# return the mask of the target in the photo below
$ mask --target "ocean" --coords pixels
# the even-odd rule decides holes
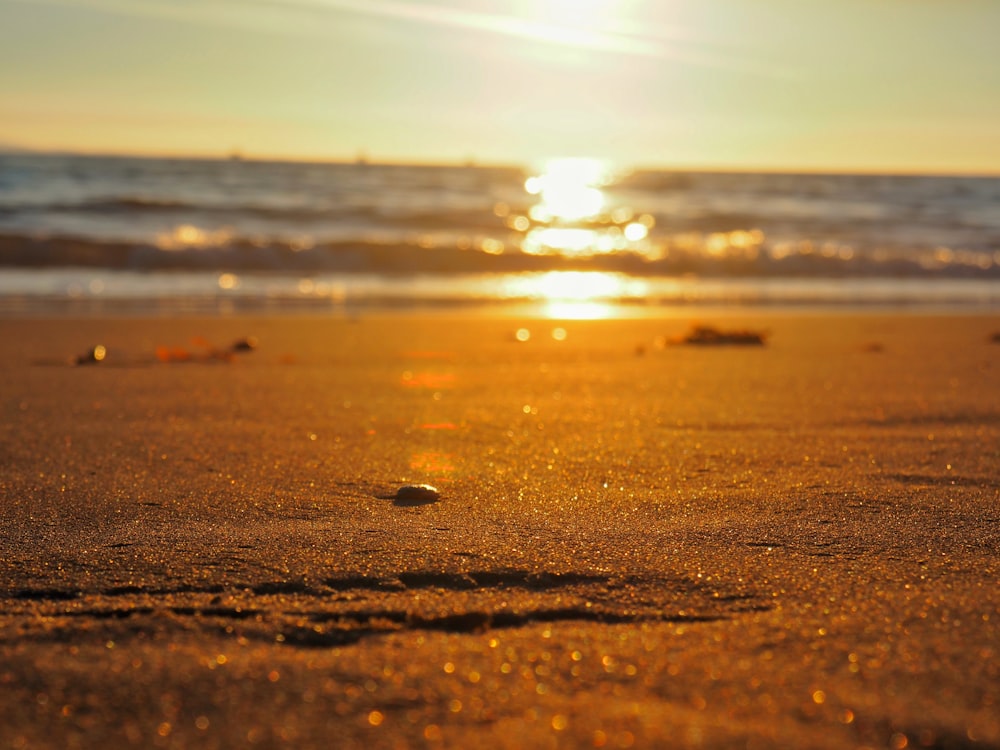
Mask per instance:
[[[554,316],[587,317],[715,306],[817,306],[1000,311],[1000,178],[976,177],[736,173],[643,170],[614,171],[590,160],[559,160],[540,167],[444,166],[267,162],[241,159],[197,160],[15,154],[0,156],[0,314],[15,315],[57,310],[76,314],[129,312],[350,311],[378,308],[538,309]]]

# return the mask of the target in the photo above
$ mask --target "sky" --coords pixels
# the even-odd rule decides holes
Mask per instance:
[[[1000,174],[1000,2],[994,0],[314,0],[0,0],[0,147],[108,153],[340,160],[365,156],[373,161],[531,163],[558,157],[592,157],[622,165],[693,168]]]

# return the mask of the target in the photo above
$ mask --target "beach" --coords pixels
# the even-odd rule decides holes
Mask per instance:
[[[635,319],[581,321],[437,312],[396,314],[0,319],[0,528],[4,552],[0,564],[0,747],[114,747],[407,747],[1000,748],[1000,351],[997,315],[902,312],[792,312],[760,308],[668,311]],[[693,346],[678,342],[693,323],[766,332],[764,346]],[[424,483],[438,488],[436,503],[397,502],[400,487]]]

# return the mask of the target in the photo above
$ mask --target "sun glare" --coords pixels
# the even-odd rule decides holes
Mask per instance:
[[[519,245],[524,253],[536,255],[558,255],[582,257],[619,252],[649,253],[649,245],[646,241],[654,224],[653,217],[647,214],[639,216],[627,205],[615,205],[608,198],[607,191],[615,182],[613,174],[607,164],[597,159],[568,158],[549,161],[541,173],[526,178],[523,189],[537,201],[527,209],[527,215],[505,214],[508,226],[524,236]]]
[[[534,207],[532,218],[543,221],[555,219],[571,222],[596,217],[604,207],[605,199],[600,187],[608,181],[608,171],[602,162],[592,159],[560,159],[548,163],[543,174],[528,178],[525,183],[527,193],[541,197],[540,203]]]
[[[509,298],[526,298],[544,303],[544,315],[552,319],[596,319],[613,317],[618,309],[617,304],[625,299],[642,298],[649,292],[644,281],[619,274],[593,271],[552,271],[547,273],[526,275],[509,279],[504,294]]]

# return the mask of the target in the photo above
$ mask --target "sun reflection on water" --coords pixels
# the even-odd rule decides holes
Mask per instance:
[[[606,302],[590,301],[566,301],[552,300],[545,305],[544,314],[547,318],[554,320],[602,320],[615,317],[616,309],[613,305]]]
[[[522,235],[519,246],[523,252],[534,255],[555,255],[582,257],[620,252],[634,252],[645,254],[649,252],[648,237],[655,221],[649,214],[638,215],[627,205],[612,206],[606,189],[614,184],[614,174],[604,162],[595,159],[573,158],[549,161],[542,173],[526,178],[524,189],[535,202],[523,213],[506,214],[507,227]]]
[[[525,190],[531,195],[539,196],[540,202],[531,208],[530,215],[533,220],[546,222],[554,219],[569,222],[595,218],[605,206],[605,195],[599,188],[609,182],[609,172],[601,161],[590,159],[560,159],[548,163],[543,174],[530,177],[525,181]]]
[[[599,319],[613,317],[616,313],[616,304],[624,300],[644,298],[649,292],[647,281],[622,274],[592,271],[552,271],[544,273],[511,277],[506,281],[505,296],[509,298],[525,298],[544,302],[544,315],[552,319]]]

